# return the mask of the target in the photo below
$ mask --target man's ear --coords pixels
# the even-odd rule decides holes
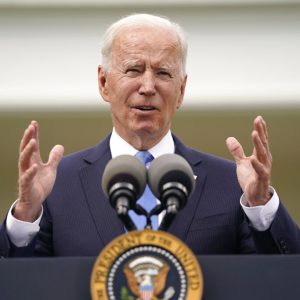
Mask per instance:
[[[184,95],[185,95],[185,91],[187,79],[187,75],[185,75],[183,80],[182,81],[180,88],[180,96],[177,101],[176,108],[177,109],[179,109],[183,101]]]
[[[101,95],[104,100],[105,101],[109,102],[108,95],[107,80],[106,75],[108,74],[104,71],[102,66],[100,64],[98,67],[98,83],[99,91]]]

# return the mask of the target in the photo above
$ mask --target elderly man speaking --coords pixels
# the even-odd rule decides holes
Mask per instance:
[[[225,141],[235,163],[186,147],[171,131],[172,118],[183,102],[187,79],[186,67],[187,43],[184,32],[179,25],[161,17],[144,14],[136,14],[124,18],[111,25],[105,33],[102,50],[102,63],[98,68],[99,91],[103,99],[110,104],[113,126],[112,133],[96,146],[64,157],[62,145],[57,145],[51,150],[47,164],[41,160],[39,148],[38,123],[33,120],[26,130],[20,145],[19,168],[19,195],[9,211],[0,231],[0,252],[2,256],[95,256],[114,238],[126,231],[104,194],[99,183],[106,165],[110,159],[123,154],[135,155],[140,151],[147,151],[154,159],[163,154],[175,153],[185,158],[191,167],[196,178],[194,191],[186,205],[178,214],[168,230],[187,244],[195,254],[278,253],[300,253],[300,231],[281,203],[275,189],[270,186],[272,158],[268,142],[267,124],[260,115],[254,119],[251,137],[254,147],[252,155],[246,156],[240,143],[232,136]],[[201,139],[195,129],[195,138]]]

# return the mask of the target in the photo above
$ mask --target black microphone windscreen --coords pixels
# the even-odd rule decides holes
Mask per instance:
[[[188,163],[183,157],[176,154],[165,154],[160,156],[152,162],[149,168],[148,173],[148,182],[151,189],[154,194],[157,198],[160,198],[163,186],[167,183],[172,182],[178,182],[182,184],[187,190],[188,197],[194,190],[195,182],[193,171]]]
[[[110,160],[107,164],[103,173],[102,180],[102,188],[107,197],[109,198],[109,191],[112,186],[116,183],[128,183],[132,184],[135,188],[137,195],[137,199],[143,194],[146,184],[147,175],[146,173],[146,169],[144,165],[139,159],[134,156],[128,155],[120,155]]]

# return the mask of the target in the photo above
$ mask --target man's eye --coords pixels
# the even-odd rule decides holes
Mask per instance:
[[[131,75],[135,74],[139,74],[140,72],[140,70],[135,68],[129,68],[131,69],[127,69],[126,72],[128,74],[133,74]]]
[[[171,76],[170,72],[162,70],[160,71],[159,71],[156,73],[160,76],[172,78],[172,74]]]

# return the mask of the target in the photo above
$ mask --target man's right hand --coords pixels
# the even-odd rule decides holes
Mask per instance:
[[[41,207],[43,202],[50,193],[53,187],[56,177],[57,167],[63,155],[64,151],[63,146],[59,145],[54,146],[49,155],[48,163],[44,163],[41,158],[40,153],[38,131],[38,123],[33,120],[25,131],[20,144],[20,150],[18,167],[19,169],[19,197],[14,208],[13,213],[14,217],[20,220],[28,222],[34,222],[38,217],[41,211]]]

